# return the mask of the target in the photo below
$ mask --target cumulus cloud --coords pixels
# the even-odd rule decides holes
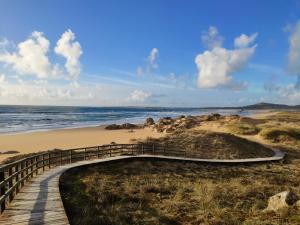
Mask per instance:
[[[47,55],[49,48],[50,43],[48,39],[45,38],[43,32],[34,31],[28,39],[23,42],[19,43],[17,47],[17,51],[10,53],[6,51],[2,51],[0,54],[0,61],[11,66],[17,73],[22,74],[28,74],[37,76],[39,78],[55,77],[59,75],[60,71],[57,65],[53,65],[51,64]]]
[[[6,65],[10,66],[17,74],[24,75],[31,75],[35,76],[40,79],[46,79],[59,78],[63,76],[63,72],[59,65],[51,63],[48,54],[50,50],[50,41],[45,37],[43,33],[38,31],[34,31],[25,41],[19,43],[14,50],[10,50],[6,49],[11,46],[10,42],[6,39],[0,40],[0,61]],[[70,77],[74,78],[78,77],[80,70],[80,64],[79,59],[82,52],[79,42],[74,42],[75,38],[74,34],[71,30],[67,30],[61,37],[58,41],[54,52],[66,58],[66,62],[65,66],[68,73]]]
[[[255,40],[258,34],[259,33],[255,33],[251,35],[250,36],[243,34],[236,38],[235,38],[234,42],[234,46],[237,48],[245,48],[252,44]]]
[[[209,31],[203,31],[202,34],[201,39],[203,44],[209,49],[213,49],[214,47],[218,47],[222,46],[224,39],[219,33],[216,27],[212,26],[210,26],[208,30]]]
[[[289,67],[289,72],[297,76],[298,76],[298,81],[296,85],[296,87],[300,87],[299,82],[300,78],[300,21],[298,21],[293,30],[292,28],[291,34],[289,38],[289,52],[288,56],[289,58],[289,62],[288,69]]]
[[[55,49],[54,49],[57,54],[61,55],[66,58],[66,61],[65,66],[71,78],[77,78],[81,71],[79,59],[82,53],[82,51],[80,43],[76,41],[75,43],[74,39],[75,41],[75,35],[70,29],[63,33],[61,37],[57,42]]]
[[[129,100],[137,102],[143,102],[150,98],[153,95],[149,92],[148,92],[141,90],[133,90],[135,91],[131,92],[129,99]]]
[[[203,88],[207,88],[226,87],[232,89],[239,90],[245,88],[246,84],[243,82],[238,82],[233,79],[233,74],[243,69],[246,64],[254,53],[256,48],[256,45],[249,46],[254,40],[257,35],[251,35],[251,36],[247,38],[240,38],[244,35],[242,35],[237,39],[249,39],[246,46],[246,41],[239,43],[238,48],[231,49],[227,49],[223,47],[216,45],[210,50],[207,50],[202,53],[197,55],[195,59],[196,64],[198,69],[198,87]]]

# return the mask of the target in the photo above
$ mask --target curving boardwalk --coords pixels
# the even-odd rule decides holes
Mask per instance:
[[[65,225],[70,224],[64,209],[59,190],[59,179],[62,173],[71,168],[83,165],[91,164],[124,159],[129,158],[149,158],[164,159],[185,161],[194,162],[219,163],[231,164],[236,163],[247,163],[264,162],[277,161],[284,158],[284,153],[278,150],[274,150],[274,156],[265,158],[237,159],[231,160],[201,159],[178,157],[158,155],[142,155],[122,156],[118,156],[92,160],[88,161],[82,161],[53,168],[34,178],[24,186],[9,206],[0,217],[0,225],[19,225],[27,224],[34,225],[32,224],[40,225],[44,224],[55,225]]]

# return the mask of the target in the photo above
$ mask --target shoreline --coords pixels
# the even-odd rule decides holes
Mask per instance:
[[[77,129],[86,128],[105,127],[105,126],[113,124],[132,123],[137,125],[141,125],[145,121],[147,117],[146,116],[143,120],[141,119],[136,121],[134,120],[130,120],[126,119],[122,120],[108,121],[101,124],[98,123],[100,122],[95,122],[92,124],[85,124],[74,126],[71,125],[63,127],[42,128],[38,129],[33,129],[17,131],[4,132],[0,132],[0,136],[6,136],[31,133],[47,132],[63,130]],[[246,115],[245,115],[238,113],[240,116],[249,117],[255,117],[261,115],[277,113],[279,111],[267,109],[262,109],[260,110],[247,110],[248,114]],[[197,116],[206,115],[206,113],[204,114],[192,114],[192,116]],[[219,113],[222,115],[226,115],[228,114],[223,114],[217,111],[216,112],[212,112],[207,114],[215,113]],[[153,118],[159,120],[157,119],[163,118],[163,116],[161,117]],[[183,114],[182,115],[188,116],[191,114]],[[1,149],[1,144],[0,146],[0,151]],[[231,113],[234,114],[236,113]]]
[[[133,129],[132,132],[130,129],[110,130],[106,130],[104,125],[74,128],[68,128],[40,131],[33,131],[18,133],[0,134],[0,151],[17,151],[20,153],[12,154],[0,154],[0,163],[7,158],[18,155],[43,151],[51,150],[56,148],[61,149],[68,149],[73,148],[94,146],[108,144],[112,142],[128,144],[133,139],[144,139],[148,137],[156,138],[164,136],[164,133],[158,133],[148,128]],[[262,111],[251,114],[250,117],[262,117],[276,113],[277,112]]]

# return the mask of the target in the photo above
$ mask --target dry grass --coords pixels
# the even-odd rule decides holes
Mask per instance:
[[[228,133],[212,132],[200,130],[186,130],[184,131],[176,132],[159,139],[148,138],[145,142],[150,143],[154,143],[158,145],[164,145],[168,149],[183,149],[187,151],[187,156],[194,157],[203,158],[226,159],[255,158],[253,157],[265,157],[272,156],[273,152],[269,149],[259,144],[237,136]]]
[[[274,142],[296,142],[300,141],[300,129],[291,127],[274,127],[272,128],[264,128],[260,133],[260,135],[266,139],[270,140]]]
[[[61,191],[63,199],[71,224],[114,224],[118,225],[133,224],[171,224],[194,225],[198,224],[217,225],[276,225],[280,224],[289,225],[300,224],[300,209],[295,206],[276,212],[264,212],[269,197],[282,191],[291,190],[300,196],[300,155],[298,130],[300,126],[300,112],[281,112],[269,118],[263,119],[242,119],[233,123],[247,124],[247,128],[236,126],[244,132],[253,129],[252,125],[261,130],[258,134],[268,142],[279,138],[273,145],[287,153],[287,157],[282,162],[276,163],[228,166],[160,161],[123,161],[81,168],[72,169],[61,177]],[[188,130],[172,134],[163,139],[149,139],[148,141],[158,141],[174,147],[184,147],[191,152],[197,149],[203,157],[221,158],[258,156],[269,153],[257,149],[261,146],[229,134]]]
[[[277,164],[245,166],[217,166],[175,162],[159,161],[134,161],[123,161],[71,170],[61,177],[61,190],[63,199],[71,224],[104,224],[108,225],[129,224],[182,224],[186,225],[203,224],[217,225],[222,224],[234,225],[241,224],[261,224],[300,224],[300,210],[294,207],[275,213],[268,213],[261,211],[266,207],[268,198],[279,192],[290,189],[300,194],[299,183],[300,168],[295,168],[293,163],[287,161],[282,164]]]
[[[238,123],[232,123],[228,125],[227,126],[231,133],[235,134],[246,135],[253,135],[257,134],[260,130],[255,124],[247,123],[242,123],[236,122]]]

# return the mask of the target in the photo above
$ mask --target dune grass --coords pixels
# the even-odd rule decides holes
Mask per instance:
[[[166,149],[184,149],[187,153],[187,157],[192,157],[214,159],[238,159],[245,158],[264,157],[268,157],[273,155],[273,151],[255,142],[250,141],[244,138],[238,137],[234,135],[226,133],[205,131],[201,130],[187,130],[175,132],[164,137],[156,139],[150,138],[143,142],[150,143],[154,143],[158,145],[162,145],[166,146]]]
[[[270,140],[274,142],[289,142],[300,141],[300,130],[299,128],[291,127],[286,127],[282,126],[284,127],[267,127],[261,130],[260,135],[266,139]]]
[[[133,160],[131,161],[122,161],[106,164],[72,169],[63,175],[60,182],[63,201],[71,224],[103,224],[108,225],[143,224],[147,225],[154,224],[183,224],[187,225],[202,224],[218,225],[223,224],[233,225],[242,224],[258,224],[262,225],[273,224],[300,224],[300,210],[294,206],[276,213],[262,211],[267,205],[268,197],[284,190],[290,189],[299,194],[299,167],[295,168],[288,162],[282,165],[278,164],[245,166],[217,166],[188,163],[160,161],[141,161]]]
[[[237,123],[232,123],[227,125],[227,127],[231,133],[235,134],[246,135],[253,135],[257,134],[260,130],[255,124],[248,123],[244,123],[236,122]]]

